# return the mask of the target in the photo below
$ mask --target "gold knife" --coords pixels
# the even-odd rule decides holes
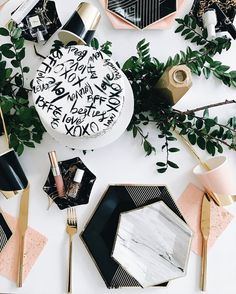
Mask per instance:
[[[17,287],[22,287],[23,275],[23,269],[24,249],[24,243],[25,235],[28,225],[28,216],[29,198],[29,185],[23,190],[20,203],[19,222],[19,238],[20,236],[19,245],[19,255],[18,270]]]
[[[202,254],[201,273],[201,289],[202,291],[206,291],[207,273],[207,266],[208,246],[208,241],[210,233],[210,209],[211,207],[210,198],[206,192],[203,197],[202,203],[201,214],[201,223],[202,243]]]

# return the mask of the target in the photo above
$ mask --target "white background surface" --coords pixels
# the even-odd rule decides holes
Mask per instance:
[[[170,170],[164,174],[157,174],[155,170],[155,162],[165,157],[164,153],[158,152],[156,156],[145,157],[141,147],[139,139],[134,140],[130,133],[125,132],[115,143],[96,151],[90,152],[85,156],[79,151],[72,151],[58,144],[46,134],[41,145],[37,146],[36,150],[28,148],[20,160],[31,184],[29,224],[47,237],[49,241],[28,277],[22,289],[17,289],[15,284],[0,276],[0,293],[51,294],[66,293],[68,240],[65,230],[66,218],[65,211],[59,211],[55,205],[47,212],[47,199],[42,189],[45,180],[50,167],[47,152],[56,148],[59,160],[63,160],[79,155],[90,170],[98,176],[92,191],[89,205],[78,207],[79,231],[83,228],[108,184],[115,183],[166,184],[176,200],[190,181],[200,186],[192,174],[192,169],[196,163],[191,154],[182,146],[182,151],[174,156],[180,166],[179,170]],[[174,294],[178,293],[187,294],[200,293],[199,286],[200,258],[191,252],[187,276],[170,283],[167,289],[130,289],[110,290],[106,289],[105,285],[93,262],[78,235],[74,238],[73,275],[73,293],[84,294],[103,294],[107,293],[134,294],[157,294]],[[92,1],[99,7],[103,16],[96,37],[102,41],[109,40],[113,41],[113,58],[121,63],[135,52],[135,47],[138,41],[145,37],[151,44],[152,54],[164,62],[169,57],[190,44],[184,41],[180,35],[174,34],[175,24],[172,29],[163,31],[119,31],[113,29],[98,0]],[[236,282],[236,223],[234,219],[217,241],[209,253],[208,270],[208,293],[215,294],[235,294]],[[194,77],[193,86],[177,106],[182,109],[187,109],[206,104],[236,98],[236,89],[229,89],[213,78],[207,81],[203,78]],[[78,4],[77,0],[56,0],[58,8],[63,24],[72,13]],[[31,44],[28,44],[25,64],[31,67],[30,80],[41,61],[33,52]],[[7,201],[1,196],[0,203],[1,207],[17,217],[19,204],[19,196]],[[236,42],[234,42],[230,52],[225,52],[218,58],[236,69],[236,60],[235,56]],[[235,114],[236,104],[211,111],[211,115],[219,113],[223,123],[227,116]],[[0,24],[6,24],[11,6],[16,6],[19,1],[12,0],[0,13]],[[236,157],[234,152],[226,152],[234,169],[233,169],[236,176]],[[39,49],[42,54],[48,54],[51,42]],[[188,11],[193,1],[188,1],[181,15]],[[151,130],[150,135],[156,140],[158,149],[162,145]],[[236,205],[228,208],[232,213],[236,215]],[[208,154],[202,153],[203,158],[207,158]],[[180,141],[177,145],[182,145]]]

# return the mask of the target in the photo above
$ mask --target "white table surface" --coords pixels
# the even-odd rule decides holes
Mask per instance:
[[[160,152],[155,156],[146,157],[140,145],[140,139],[133,140],[131,133],[125,132],[117,141],[106,147],[84,155],[79,151],[72,151],[55,142],[48,134],[44,135],[42,144],[38,145],[36,149],[27,148],[20,161],[31,184],[31,190],[29,216],[29,225],[48,237],[48,243],[34,266],[22,288],[17,290],[15,284],[0,276],[0,293],[49,294],[60,294],[66,292],[68,240],[65,230],[66,216],[65,211],[60,211],[55,205],[47,212],[47,198],[42,190],[42,187],[49,169],[48,151],[56,149],[59,159],[64,160],[78,155],[97,177],[91,196],[89,204],[77,208],[79,223],[79,231],[82,230],[108,184],[115,183],[160,184],[166,184],[176,200],[190,181],[200,186],[192,174],[192,169],[196,163],[194,159],[180,142],[175,144],[180,146],[182,151],[175,155],[175,159],[180,166],[178,170],[170,170],[164,174],[157,174],[155,170],[155,162],[165,158],[165,154]],[[200,257],[191,253],[186,277],[171,282],[167,288],[129,289],[111,290],[107,289],[98,271],[78,235],[74,238],[73,275],[73,293],[84,294],[103,294],[107,293],[134,294],[142,293],[149,294],[174,294],[178,293],[185,294],[200,293],[199,287]],[[180,50],[185,48],[189,43],[183,40],[181,36],[173,33],[176,27],[163,31],[126,31],[113,29],[98,0],[92,0],[100,8],[102,15],[102,20],[95,36],[102,41],[109,40],[113,42],[113,58],[121,63],[135,52],[135,47],[138,41],[145,37],[151,44],[151,53],[161,60],[165,61],[169,55],[173,55]],[[217,294],[235,294],[236,282],[236,223],[234,218],[233,220],[209,252],[208,271],[208,293]],[[193,86],[177,106],[181,109],[187,109],[210,103],[236,98],[236,90],[228,88],[212,77],[207,81],[202,77],[193,77]],[[63,24],[78,4],[78,0],[57,0],[58,9]],[[32,69],[28,81],[31,80],[41,60],[33,54],[32,44],[28,44],[25,62]],[[2,208],[13,215],[18,216],[19,196],[7,201],[1,196],[0,203]],[[217,57],[236,70],[236,60],[235,56],[236,42],[233,42],[232,49]],[[232,105],[210,111],[211,115],[218,114],[224,122],[228,116],[235,114],[236,106]],[[18,0],[11,0],[0,13],[0,25],[6,23],[11,7],[17,6]],[[236,175],[236,157],[234,152],[226,151]],[[42,54],[48,54],[51,42],[39,49]],[[188,1],[181,15],[189,11],[192,1]],[[236,215],[236,204],[226,208]],[[150,135],[156,139],[156,134],[150,129]],[[202,152],[203,158],[208,158],[207,154]],[[2,138],[0,144],[4,144]]]

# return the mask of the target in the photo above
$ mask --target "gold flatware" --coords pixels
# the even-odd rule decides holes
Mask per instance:
[[[210,201],[210,197],[205,193],[203,197],[202,203],[201,214],[201,223],[202,243],[202,254],[201,273],[201,289],[202,291],[206,291],[207,273],[207,268],[208,248],[208,241],[210,233],[210,208],[211,206]]]
[[[77,233],[77,222],[76,209],[74,208],[68,208],[67,211],[67,223],[66,232],[68,233],[69,237],[69,260],[68,279],[68,284],[67,291],[68,293],[72,293],[72,240],[73,236]]]
[[[19,220],[19,234],[20,238],[19,245],[19,254],[18,271],[17,287],[22,287],[23,275],[23,264],[24,252],[25,234],[27,230],[28,224],[28,217],[29,197],[29,184],[23,191],[21,197],[20,205]]]

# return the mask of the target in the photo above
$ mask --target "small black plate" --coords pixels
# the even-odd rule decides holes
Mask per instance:
[[[67,160],[58,162],[65,186],[66,191],[70,183],[73,179],[77,169],[78,168],[85,171],[80,186],[80,188],[75,198],[69,197],[58,197],[58,195],[55,183],[54,177],[51,170],[50,171],[47,179],[43,187],[43,189],[47,194],[57,205],[61,210],[70,207],[86,204],[89,202],[89,199],[92,188],[97,177],[87,168],[79,157],[78,157]]]
[[[133,287],[141,287],[139,283],[122,268],[111,256],[114,241],[117,229],[120,213],[162,200],[171,210],[183,220],[185,221],[171,196],[165,186],[119,185],[110,185],[98,205],[95,211],[81,235],[81,237],[85,244],[90,254],[93,258],[97,267],[101,274],[108,288]],[[164,283],[157,286],[165,286],[169,283]]]

